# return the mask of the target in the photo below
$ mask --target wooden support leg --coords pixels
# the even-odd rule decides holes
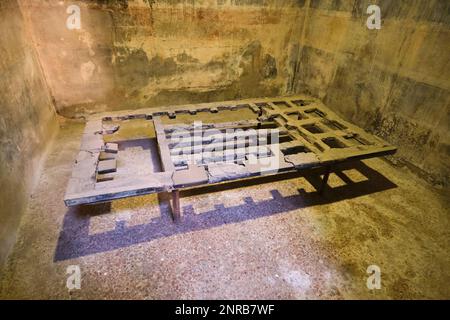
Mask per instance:
[[[258,130],[261,129],[261,123],[262,122],[258,121],[257,128]],[[261,117],[263,113],[261,108],[258,113],[258,117]]]
[[[322,195],[324,192],[327,186],[328,178],[329,180],[330,170],[331,172],[330,167],[326,167],[326,170],[322,180],[321,185],[319,190],[319,194]]]
[[[172,193],[172,217],[174,221],[179,220],[181,216],[180,203],[180,201],[179,190],[173,190]]]

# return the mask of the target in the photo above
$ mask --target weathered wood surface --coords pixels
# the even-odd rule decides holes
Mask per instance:
[[[161,158],[161,162],[164,170],[166,172],[173,172],[175,169],[172,161],[171,160],[170,152],[168,143],[164,129],[164,127],[159,117],[154,117],[153,120],[155,130],[157,138],[159,153]]]
[[[153,108],[106,113],[94,115],[86,124],[81,142],[80,151],[75,162],[65,197],[65,202],[67,206],[113,200],[119,198],[168,191],[268,174],[273,174],[331,165],[349,160],[376,157],[395,153],[396,149],[381,139],[342,119],[316,99],[306,96],[252,99],[161,108],[157,109]],[[102,135],[111,134],[119,130],[119,126],[103,123],[110,120],[120,121],[129,119],[145,119],[153,121],[155,129],[162,166],[164,172],[115,179],[113,173],[105,179],[102,173],[114,171],[117,167],[116,154],[120,152],[118,144],[110,143],[105,145]],[[195,115],[201,112],[215,113],[220,120],[222,110],[237,110],[247,108],[255,113],[256,120],[247,120],[232,122],[213,123],[198,125]],[[178,114],[192,115],[192,124],[163,125],[160,116],[166,116],[175,120]],[[273,131],[278,131],[280,141],[271,141],[267,135]],[[256,138],[264,145],[251,146],[248,139]],[[249,130],[232,133],[226,133],[227,129]],[[185,134],[184,138],[176,139],[181,133]],[[267,130],[266,136],[257,134]],[[211,136],[211,130],[215,130],[215,134]]]

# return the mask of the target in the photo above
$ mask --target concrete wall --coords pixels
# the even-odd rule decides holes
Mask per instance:
[[[38,168],[46,144],[51,138],[56,126],[54,108],[29,34],[27,24],[19,8],[16,0],[1,0],[0,5],[0,109],[0,210],[0,268],[13,244],[21,215],[25,209],[28,197],[34,182],[38,176]]]
[[[214,0],[192,1],[174,0],[152,1],[145,0],[115,1],[56,1],[36,0],[22,2],[24,9],[30,12],[41,60],[59,113],[69,117],[78,117],[90,112],[128,108],[137,108],[162,105],[224,100],[240,98],[278,95],[286,92],[288,82],[292,75],[291,52],[295,54],[304,14],[301,4],[294,0]],[[66,21],[69,15],[66,11],[70,4],[77,4],[81,9],[81,30],[66,29]]]
[[[326,0],[304,0],[303,6],[308,12],[300,40],[298,58],[292,91],[309,93],[323,99],[326,104],[351,121],[379,135],[399,147],[396,159],[404,160],[413,168],[435,182],[449,185],[450,170],[450,2],[441,0],[350,0],[346,1]],[[369,30],[366,26],[367,15],[366,11],[369,4],[378,4],[381,8],[382,30]]]

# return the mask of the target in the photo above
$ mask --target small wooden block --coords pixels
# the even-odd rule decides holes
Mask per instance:
[[[115,159],[116,155],[115,153],[105,152],[101,151],[103,152],[100,152],[99,159],[100,161],[109,160]]]
[[[115,178],[111,175],[107,174],[98,174],[96,178],[97,183],[100,182],[110,181],[114,179]]]
[[[116,143],[107,143],[105,147],[105,152],[110,153],[117,153],[118,151],[118,144]]]
[[[102,174],[114,172],[116,172],[117,167],[117,163],[115,159],[110,160],[100,161],[99,162],[97,168],[97,173]]]

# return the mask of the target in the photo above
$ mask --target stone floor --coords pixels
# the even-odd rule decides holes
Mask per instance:
[[[113,299],[181,299],[234,299],[338,299],[367,298],[371,299],[450,298],[450,219],[448,190],[434,188],[411,173],[405,168],[395,168],[382,159],[373,159],[343,167],[340,175],[331,175],[327,192],[321,197],[316,191],[317,176],[299,177],[278,181],[266,178],[256,183],[239,183],[227,188],[223,186],[211,187],[182,193],[183,219],[175,225],[171,222],[168,198],[164,195],[151,195],[120,200],[107,204],[67,209],[62,201],[68,179],[71,173],[71,164],[77,152],[83,125],[65,122],[43,170],[40,182],[30,200],[29,207],[21,222],[17,243],[1,274],[0,298]],[[71,265],[79,265],[81,272],[81,289],[69,291],[66,287],[67,269]],[[369,290],[366,285],[369,265],[378,265],[381,270],[381,290]]]

